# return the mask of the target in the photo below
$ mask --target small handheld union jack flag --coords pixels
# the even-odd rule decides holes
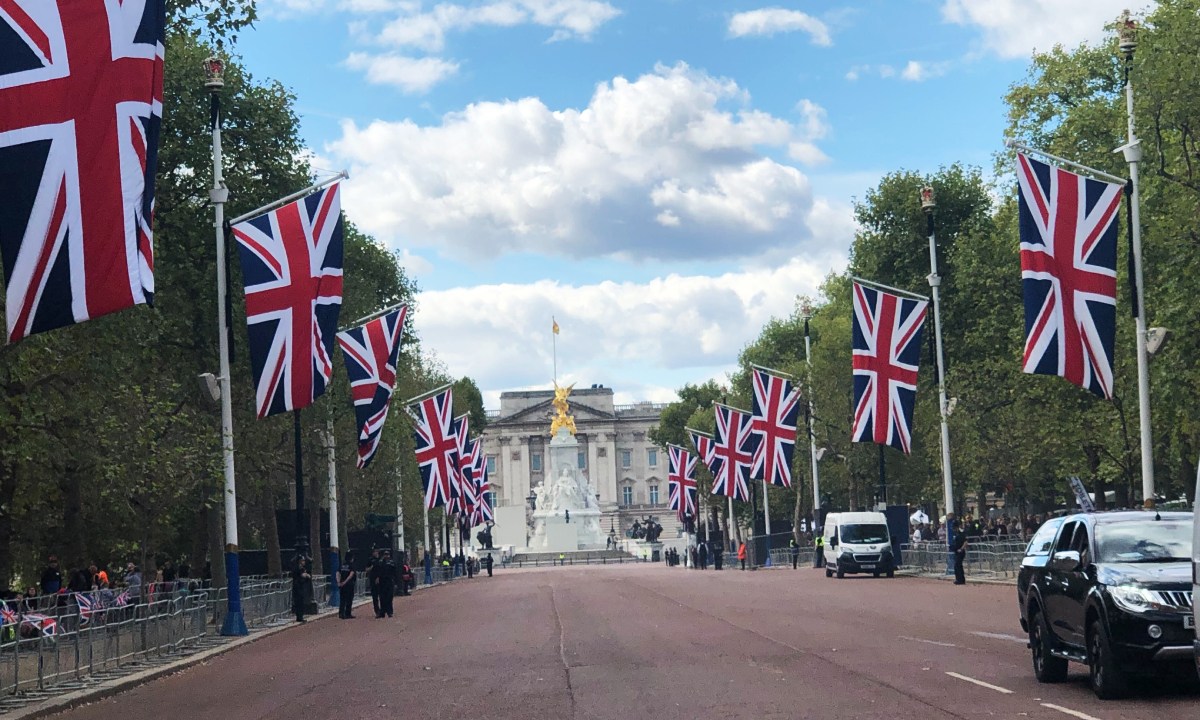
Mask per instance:
[[[448,386],[408,407],[414,422],[415,452],[422,478],[426,507],[431,509],[449,504],[455,495],[457,468],[457,440],[454,434],[454,422],[452,418],[452,386]]]
[[[1115,333],[1117,219],[1123,186],[1085,177],[1018,154],[1020,252],[1025,315],[1024,373],[1056,375],[1109,400],[1113,391],[1113,357]]]
[[[853,442],[872,442],[896,447],[908,455],[911,451],[912,419],[921,346],[920,342],[928,301],[899,296],[855,282],[853,286],[853,313],[852,334],[854,390]]]
[[[750,497],[748,483],[750,479],[753,459],[760,438],[753,432],[750,413],[720,404],[714,404],[716,419],[716,431],[713,444],[714,461],[720,464],[714,472],[713,494],[726,496],[745,501]]]
[[[754,367],[752,371],[753,396],[752,403],[752,421],[755,434],[759,436],[760,442],[753,461],[752,477],[766,478],[772,485],[790,487],[792,483],[792,464],[797,431],[800,392],[791,381],[770,373],[764,368]]]
[[[234,225],[233,233],[238,242],[244,279],[250,356],[259,418],[309,406],[324,392],[331,377],[333,345],[342,301],[343,225],[340,213],[339,184],[336,183],[277,209]]]
[[[77,323],[154,300],[152,226],[156,162],[162,116],[165,0],[90,1],[0,0],[0,185],[5,191],[0,207],[0,254],[3,258],[8,339],[12,343],[29,335]]]
[[[388,414],[396,378],[396,368],[401,338],[408,305],[402,306],[359,327],[338,333],[337,338],[342,349],[350,382],[358,430],[358,468],[366,469],[378,448],[382,429]]]
[[[696,516],[696,496],[697,490],[695,472],[698,458],[683,447],[667,445],[669,465],[668,474],[669,508],[676,511],[679,518],[683,518],[688,515]]]

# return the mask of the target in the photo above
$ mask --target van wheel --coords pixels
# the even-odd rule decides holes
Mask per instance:
[[[846,576],[845,575],[844,571],[839,568],[838,568],[836,572],[836,575],[838,579],[842,579]]]
[[[1129,686],[1124,672],[1119,668],[1116,657],[1111,648],[1107,632],[1102,622],[1097,619],[1089,626],[1087,641],[1090,683],[1094,692],[1098,698],[1104,700],[1119,699],[1129,695]]]
[[[1066,679],[1068,671],[1068,660],[1051,655],[1049,630],[1045,622],[1043,613],[1037,608],[1033,608],[1029,622],[1029,645],[1031,649],[1034,673],[1038,681],[1042,683],[1058,683]]]
[[[829,578],[833,576],[833,574],[832,570],[827,567],[825,570],[825,575],[828,579]]]

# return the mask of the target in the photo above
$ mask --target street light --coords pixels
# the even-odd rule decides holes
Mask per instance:
[[[930,185],[920,189],[921,207],[927,218],[927,228],[931,273],[927,278],[932,292],[935,326],[936,355],[938,378],[942,465],[944,488],[944,500],[947,513],[953,513],[953,485],[949,444],[948,419],[950,411],[946,396],[944,358],[940,312],[940,278],[937,268],[937,252],[934,215],[937,207],[935,191]]]
[[[801,316],[804,321],[805,359],[806,364],[807,400],[806,427],[810,442],[810,462],[813,481],[813,497],[814,527],[819,515],[819,500],[820,494],[819,463],[823,450],[819,454],[816,447],[815,436],[812,427],[812,421],[815,414],[815,407],[813,399],[814,390],[812,380],[811,346],[810,339],[810,321],[813,315],[813,310],[809,302],[804,302],[801,308]]]

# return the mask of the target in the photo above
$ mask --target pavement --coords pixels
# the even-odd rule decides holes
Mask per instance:
[[[1200,709],[1200,683],[1153,682],[1127,701],[1101,702],[1088,690],[1084,668],[1074,665],[1068,683],[1041,686],[1033,677],[1012,586],[978,583],[958,586],[916,577],[828,579],[817,569],[703,572],[645,564],[498,571],[495,577],[462,580],[397,600],[397,617],[379,621],[361,610],[355,620],[322,619],[279,632],[117,694],[99,698],[54,717],[72,720],[124,720],[168,716],[241,720],[265,718],[549,718],[554,719],[837,718],[1041,718],[1195,720]]]

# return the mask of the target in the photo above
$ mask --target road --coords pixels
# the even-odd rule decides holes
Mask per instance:
[[[353,621],[324,619],[275,635],[179,673],[58,716],[70,720],[97,720],[179,716],[219,720],[278,719],[511,718],[653,720],[712,718],[874,718],[935,720],[941,718],[1195,719],[1200,708],[1200,690],[1160,685],[1144,689],[1129,701],[1101,702],[1090,693],[1083,668],[1074,665],[1068,683],[1041,686],[1032,677],[1011,586],[953,584],[925,578],[827,580],[818,569],[698,572],[658,565],[623,565],[512,571],[435,588],[398,600],[396,619],[378,620],[362,607]]]

